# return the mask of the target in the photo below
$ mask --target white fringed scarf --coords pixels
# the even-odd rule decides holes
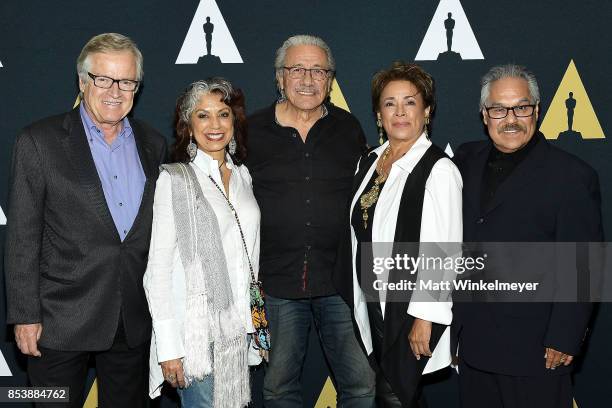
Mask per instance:
[[[185,354],[183,365],[187,386],[195,381],[201,381],[207,375],[214,374],[214,408],[242,408],[250,402],[250,389],[247,357],[246,332],[234,302],[217,218],[211,206],[206,199],[192,167],[185,163],[163,164],[161,169],[169,172],[172,182],[172,200],[180,258],[185,270],[186,291],[185,342]]]

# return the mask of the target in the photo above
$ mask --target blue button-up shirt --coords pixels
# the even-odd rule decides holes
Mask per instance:
[[[122,120],[122,130],[112,144],[108,145],[104,138],[103,132],[96,126],[85,109],[84,103],[80,103],[80,113],[89,145],[108,207],[122,242],[131,228],[139,210],[144,189],[145,177],[137,149],[133,132],[127,117]]]

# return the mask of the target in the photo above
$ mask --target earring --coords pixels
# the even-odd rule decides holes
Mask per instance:
[[[379,120],[378,118],[376,123],[378,128],[379,140],[379,145],[382,145],[384,142],[384,132],[380,119]]]
[[[281,103],[285,101],[286,100],[286,96],[284,90],[285,89],[279,88],[279,98],[277,99],[277,103]]]
[[[428,125],[430,124],[430,119],[428,115],[425,119],[425,124]]]
[[[186,149],[191,162],[192,161],[195,159],[195,158],[197,154],[197,147],[196,143],[194,143],[192,134],[190,134],[190,141]]]
[[[229,143],[228,146],[228,151],[231,156],[234,156],[236,152],[237,144],[235,140],[235,138],[232,138]]]

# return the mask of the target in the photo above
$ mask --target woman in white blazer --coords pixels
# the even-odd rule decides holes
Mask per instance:
[[[417,65],[395,62],[390,69],[379,71],[372,80],[372,101],[382,144],[361,158],[355,178],[355,187],[350,209],[351,225],[354,316],[366,351],[377,368],[376,398],[378,407],[425,407],[420,379],[422,374],[442,369],[450,364],[450,325],[452,318],[450,298],[442,302],[424,302],[400,295],[395,291],[380,291],[380,279],[389,283],[408,277],[395,270],[376,276],[368,265],[373,265],[372,248],[361,244],[410,242],[417,243],[403,252],[418,258],[424,242],[460,242],[462,238],[462,182],[460,174],[449,158],[429,140],[428,131],[435,104],[433,78]],[[385,134],[388,140],[383,143]]]
[[[173,155],[175,163],[163,166],[157,183],[153,211],[153,225],[148,265],[144,278],[144,285],[153,324],[150,359],[150,398],[158,396],[164,380],[177,389],[183,407],[244,407],[250,400],[248,363],[257,365],[261,360],[259,352],[247,343],[248,334],[254,332],[249,303],[249,284],[252,274],[256,279],[259,256],[260,211],[253,195],[250,174],[242,162],[245,157],[246,120],[242,93],[221,77],[192,83],[178,99],[176,109],[176,142]]]

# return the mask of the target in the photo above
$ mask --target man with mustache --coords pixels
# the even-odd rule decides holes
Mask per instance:
[[[356,118],[328,101],[335,70],[334,61],[330,48],[320,38],[307,35],[289,37],[277,51],[275,63],[276,77],[280,100],[248,117],[249,131],[247,165],[253,180],[254,193],[261,210],[261,235],[260,276],[264,287],[271,338],[271,349],[265,375],[263,395],[265,407],[303,407],[300,380],[312,319],[338,387],[338,405],[345,407],[372,407],[374,403],[374,374],[355,336],[350,309],[337,292],[332,281],[340,241],[349,227],[348,205],[356,163],[366,146],[365,136]]]
[[[480,108],[490,140],[467,143],[459,147],[454,158],[463,176],[464,243],[511,242],[603,242],[600,195],[598,175],[590,166],[578,158],[551,145],[537,129],[540,97],[535,76],[523,67],[509,64],[492,68],[482,79]],[[459,376],[461,406],[468,408],[572,408],[571,372],[585,335],[592,308],[590,303],[463,303],[455,302],[453,329],[458,336]]]

